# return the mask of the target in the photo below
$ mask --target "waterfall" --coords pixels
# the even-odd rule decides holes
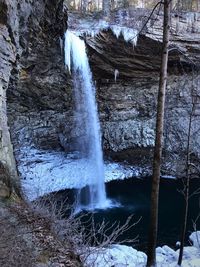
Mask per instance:
[[[104,168],[101,144],[100,127],[95,96],[95,88],[92,80],[92,76],[86,52],[85,42],[73,33],[67,30],[65,34],[65,63],[72,75],[73,79],[74,91],[75,109],[74,114],[76,131],[79,131],[79,138],[76,143],[77,147],[76,149],[79,153],[80,157],[88,161],[87,167],[82,174],[77,173],[77,176],[86,175],[88,180],[88,184],[87,188],[81,189],[79,190],[77,202],[78,202],[78,209],[82,209],[84,208],[88,209],[103,208],[107,206],[104,178]],[[82,177],[78,177],[80,180]]]

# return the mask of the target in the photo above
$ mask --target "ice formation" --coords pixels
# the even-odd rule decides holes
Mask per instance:
[[[117,80],[118,75],[119,77],[119,72],[116,68],[114,72],[114,77],[115,83]]]
[[[116,37],[118,39],[121,34],[126,42],[131,42],[134,47],[137,43],[138,31],[135,29],[124,26],[120,26],[115,24],[110,24],[107,22],[103,20],[99,20],[98,23],[92,24],[83,24],[76,32],[75,31],[76,35],[81,35],[85,34],[87,36],[91,36],[93,37],[99,34],[101,31],[110,29]]]

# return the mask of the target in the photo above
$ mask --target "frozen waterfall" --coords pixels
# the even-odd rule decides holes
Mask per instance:
[[[75,108],[74,114],[75,120],[75,126],[79,133],[79,137],[76,146],[76,150],[79,154],[81,158],[87,159],[88,163],[88,168],[84,169],[82,173],[77,173],[77,179],[83,179],[83,176],[87,176],[88,183],[87,187],[79,190],[77,202],[78,202],[78,209],[85,209],[105,208],[108,204],[106,197],[104,178],[104,168],[101,144],[100,127],[95,96],[95,88],[92,80],[92,76],[86,52],[85,42],[73,33],[67,30],[65,34],[65,63],[73,77]]]

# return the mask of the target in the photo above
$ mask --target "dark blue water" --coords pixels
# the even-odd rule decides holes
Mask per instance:
[[[135,248],[143,251],[147,250],[148,235],[150,215],[150,203],[151,183],[150,178],[142,179],[132,178],[121,181],[120,180],[111,182],[106,184],[107,197],[115,203],[117,202],[121,206],[103,210],[96,210],[92,213],[84,212],[80,213],[85,215],[82,219],[83,224],[87,225],[87,232],[91,231],[88,220],[93,216],[97,231],[98,229],[98,224],[104,220],[107,224],[108,227],[115,222],[119,222],[121,225],[124,224],[129,216],[134,215],[130,223],[132,225],[140,219],[139,223],[138,223],[126,232],[120,235],[116,242],[122,241],[126,239],[133,239],[137,236],[137,242],[123,244],[131,245]],[[158,233],[158,239],[157,246],[168,245],[175,249],[176,242],[180,240],[180,235],[182,226],[184,206],[184,196],[178,191],[184,188],[181,180],[161,179],[160,187],[159,210]],[[189,199],[189,210],[186,240],[188,244],[188,237],[194,230],[192,222],[196,219],[200,211],[200,195],[195,195]],[[74,190],[64,190],[59,192],[50,194],[52,199],[52,197],[57,201],[58,209],[60,209],[60,202],[63,209],[66,205],[62,205],[63,201],[67,199],[67,203],[71,202],[71,205],[75,199],[76,191]],[[192,179],[190,186],[191,193],[200,187],[200,179]],[[70,211],[68,208],[63,211],[66,217],[69,215]],[[197,223],[197,229],[200,229],[200,219]],[[107,234],[111,233],[113,229],[110,229]]]
[[[124,233],[119,237],[118,241],[121,241],[125,239],[132,239],[138,236],[137,241],[132,244],[135,248],[146,251],[148,238],[150,210],[150,198],[151,184],[149,180],[132,179],[134,178],[121,181],[114,181],[107,184],[106,187],[108,197],[114,201],[120,203],[121,206],[105,210],[99,210],[94,213],[94,220],[96,224],[100,223],[103,219],[111,225],[114,221],[119,221],[122,225],[130,215],[133,215],[132,223],[134,223],[140,219],[140,222],[131,229]],[[160,190],[158,236],[158,245],[162,245],[166,244],[175,248],[176,241],[180,240],[180,233],[182,225],[183,215],[184,199],[182,194],[177,191],[183,188],[181,180],[177,181],[178,180],[161,179]],[[193,231],[192,220],[195,220],[200,210],[199,207],[199,196],[197,195],[190,199],[189,204],[189,214],[187,232],[186,240],[188,240],[189,234]],[[200,185],[200,180],[194,179],[191,183],[191,193]],[[198,222],[198,227],[200,227],[200,223]]]

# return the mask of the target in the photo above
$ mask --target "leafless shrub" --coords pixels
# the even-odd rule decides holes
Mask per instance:
[[[42,198],[38,203],[38,201],[34,203],[34,210],[42,214],[49,217],[51,221],[51,226],[53,231],[63,244],[69,244],[74,253],[78,255],[83,263],[84,264],[86,263],[88,258],[91,254],[96,256],[94,256],[94,267],[95,265],[95,258],[97,258],[99,253],[107,248],[111,247],[112,244],[118,244],[129,243],[133,244],[137,239],[137,237],[130,239],[123,239],[119,240],[119,237],[122,237],[124,233],[131,229],[139,222],[141,218],[136,222],[132,222],[134,216],[129,216],[125,223],[121,224],[117,221],[113,223],[107,222],[104,220],[100,223],[95,223],[94,214],[86,215],[82,213],[75,213],[74,206],[68,205],[68,199],[61,200],[57,201],[52,195],[46,198]]]
[[[87,231],[88,233],[85,237],[83,244],[83,248],[80,252],[80,256],[84,264],[85,263],[86,263],[88,258],[92,253],[93,257],[93,264],[90,261],[90,264],[94,265],[95,267],[95,262],[98,258],[98,254],[101,253],[101,258],[102,256],[102,252],[106,250],[105,249],[109,248],[114,244],[119,244],[128,243],[132,244],[137,241],[137,236],[133,239],[123,239],[119,240],[119,237],[123,236],[123,234],[129,230],[137,224],[140,220],[140,219],[136,222],[135,223],[131,223],[133,216],[129,216],[124,224],[121,225],[119,222],[115,221],[114,223],[110,224],[109,222],[105,222],[105,220],[104,220],[96,225],[95,226],[94,218],[92,215],[89,223],[89,227],[90,231]]]
[[[47,217],[53,222],[61,219],[66,216],[66,213],[71,210],[71,208],[68,202],[68,198],[63,199],[59,200],[56,200],[56,193],[52,193],[48,196],[45,196],[38,199],[30,203],[31,208],[37,213],[45,217]]]

